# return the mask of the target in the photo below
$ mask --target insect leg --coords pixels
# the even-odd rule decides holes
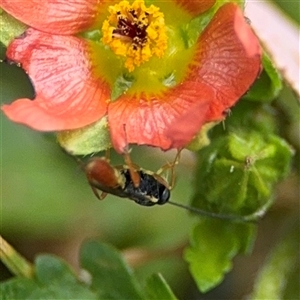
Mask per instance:
[[[103,191],[100,195],[99,192],[96,188],[91,185],[90,185],[92,190],[94,194],[99,200],[103,200],[107,195],[108,194],[104,192]]]
[[[110,148],[108,148],[107,150],[106,148],[105,155],[105,160],[108,162],[110,162]]]
[[[175,157],[173,162],[172,163],[168,163],[161,167],[156,173],[160,178],[160,176],[162,173],[168,171],[166,170],[170,170],[171,174],[171,178],[169,183],[168,184],[168,189],[170,190],[174,187],[175,183],[176,176],[175,175],[175,166],[179,163],[180,159],[180,157],[182,149],[179,149]]]
[[[125,162],[129,169],[130,176],[135,188],[139,187],[140,183],[140,177],[138,173],[138,169],[136,167],[133,163],[130,157],[130,151],[128,146],[126,130],[126,124],[123,124],[124,131],[125,137],[126,146],[124,150],[124,158]]]

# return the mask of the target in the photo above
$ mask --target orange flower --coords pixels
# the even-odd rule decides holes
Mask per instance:
[[[162,1],[151,1],[152,5],[147,6],[143,0],[137,0],[130,3],[126,1],[71,0],[67,1],[50,0],[38,1],[2,0],[1,8],[31,27],[25,33],[10,44],[6,54],[9,59],[21,64],[31,78],[36,92],[35,99],[19,99],[11,104],[2,106],[2,110],[12,120],[40,131],[59,131],[80,128],[107,116],[112,142],[117,151],[122,152],[125,146],[125,128],[127,142],[156,146],[166,150],[172,148],[181,148],[187,145],[205,122],[222,120],[226,112],[249,88],[260,72],[261,51],[258,40],[245,20],[241,10],[235,3],[228,3],[216,8],[215,1],[192,1],[184,0]]]

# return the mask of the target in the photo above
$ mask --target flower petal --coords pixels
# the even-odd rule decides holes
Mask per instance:
[[[184,9],[189,12],[192,16],[196,16],[206,11],[212,7],[215,3],[217,1],[213,0],[176,0],[174,1]]]
[[[71,34],[80,32],[88,28],[95,23],[95,20],[99,11],[99,5],[97,0],[22,0],[24,1],[16,0],[1,0],[0,7],[17,19],[30,26],[45,32],[61,34]]]
[[[199,130],[206,121],[206,114],[208,110],[209,106],[209,98],[203,100],[205,101],[196,101],[195,103],[191,104],[188,110],[173,121],[168,128],[166,128],[164,135],[170,139],[171,143],[168,149],[174,148],[179,149],[183,148],[185,145],[189,144],[199,131]],[[210,91],[211,95],[212,97],[212,91]]]
[[[165,150],[172,148],[183,148],[200,129],[203,123],[220,120],[225,116],[224,112],[229,108],[245,93],[256,78],[260,71],[261,50],[257,39],[244,19],[241,11],[237,5],[229,3],[220,8],[206,29],[201,35],[197,44],[197,50],[193,60],[189,67],[188,75],[185,81],[160,97],[131,97],[124,95],[108,106],[108,117],[113,145],[117,151],[123,152],[127,143],[145,144],[159,147]]]
[[[49,131],[54,131],[79,128],[89,124],[99,119],[106,113],[107,107],[107,100],[109,97],[109,87],[98,79],[94,79],[91,75],[91,67],[89,63],[88,52],[88,44],[83,40],[73,37],[49,35],[32,29],[28,29],[23,37],[13,41],[10,45],[7,51],[7,57],[13,61],[20,62],[29,75],[33,83],[37,97],[32,101],[28,99],[20,99],[9,105],[3,105],[2,109],[11,120],[21,123],[38,130]]]
[[[156,97],[149,99],[145,97],[135,98],[131,98],[124,95],[116,101],[109,104],[108,113],[108,117],[112,141],[114,148],[121,153],[123,152],[128,143],[144,144],[159,147],[164,150],[172,148],[181,148],[189,142],[198,131],[202,124],[204,123],[209,101],[213,95],[212,89],[199,83],[191,82],[186,81],[181,85],[173,89],[160,98]],[[198,89],[202,90],[201,99],[199,96]]]
[[[227,3],[219,9],[210,23],[201,36],[198,42],[198,50],[194,59],[196,67],[194,67],[190,74],[189,79],[199,81],[211,87],[215,91],[215,96],[212,100],[207,118],[207,121],[220,120],[223,116],[224,111],[234,105],[237,101],[249,88],[261,71],[261,49],[257,38],[244,18],[242,12],[238,6],[232,3]]]

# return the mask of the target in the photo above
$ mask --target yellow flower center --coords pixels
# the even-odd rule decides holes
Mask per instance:
[[[154,55],[161,58],[167,48],[167,39],[166,28],[164,18],[164,14],[160,12],[159,8],[153,5],[146,7],[143,0],[136,0],[131,4],[125,0],[113,6],[109,6],[108,10],[110,14],[107,19],[103,22],[102,31],[103,33],[102,42],[110,47],[115,54],[125,58],[125,67],[131,72],[138,66],[147,61]]]

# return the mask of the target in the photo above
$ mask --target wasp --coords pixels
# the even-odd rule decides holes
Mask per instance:
[[[119,197],[128,198],[143,206],[163,205],[169,201],[170,193],[173,183],[171,185],[162,177],[157,173],[145,170],[132,163],[128,154],[125,154],[126,165],[113,167],[107,158],[98,157],[94,157],[90,159],[84,164],[83,168],[86,174],[89,183],[94,193],[98,199],[104,199],[107,194],[112,194]],[[173,169],[179,158],[179,152],[173,164],[169,164],[161,168],[161,173],[165,168],[170,168],[172,173],[172,178],[174,178]],[[98,190],[103,192],[99,194]]]
[[[238,222],[255,222],[264,215],[261,211],[245,216],[225,215],[207,211],[197,208],[184,205],[176,202],[170,201],[171,190],[175,182],[174,168],[178,163],[180,155],[179,151],[173,163],[165,165],[156,173],[143,169],[132,163],[128,153],[125,153],[125,160],[126,164],[121,166],[112,166],[106,157],[91,157],[82,167],[86,175],[88,182],[97,198],[101,200],[105,198],[108,193],[122,198],[128,198],[143,206],[163,205],[168,203],[202,216]],[[167,169],[171,169],[171,183],[168,183],[160,174]]]

